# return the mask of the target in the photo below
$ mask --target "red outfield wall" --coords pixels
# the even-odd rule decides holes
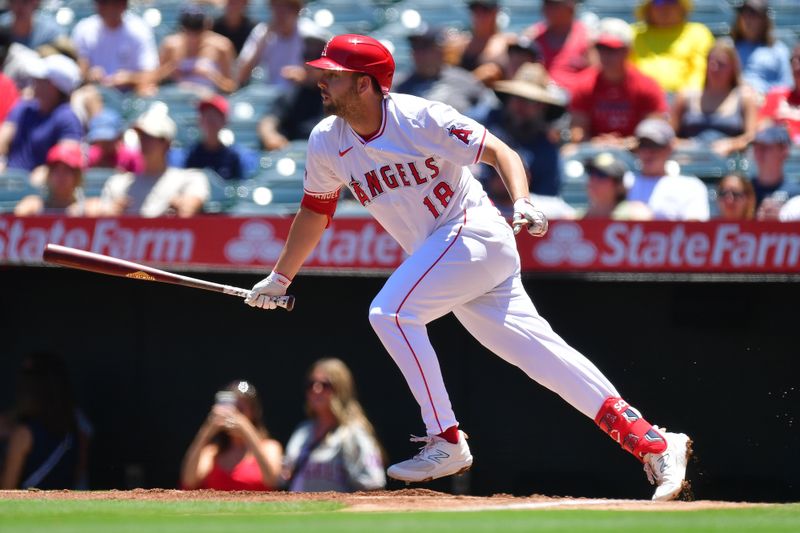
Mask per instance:
[[[710,222],[706,223],[594,221],[553,221],[548,235],[540,240],[521,235],[517,241],[525,272],[571,272],[790,273],[800,272],[800,223],[749,222],[745,223]],[[291,218],[247,218],[206,216],[189,219],[163,218],[153,219],[131,218],[95,219],[44,217],[19,218],[0,215],[0,264],[38,264],[46,243],[55,243],[140,262],[179,269],[204,269],[248,272],[265,270],[275,262],[288,234]],[[403,259],[404,251],[373,219],[344,219],[334,221],[306,264],[306,268],[326,272],[373,271],[379,273],[393,270]]]

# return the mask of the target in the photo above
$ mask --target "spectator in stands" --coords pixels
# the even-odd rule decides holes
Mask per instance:
[[[263,421],[263,410],[261,401],[255,388],[249,381],[235,381],[217,394],[215,403],[187,451],[181,467],[181,487],[186,489],[247,490],[263,491],[276,489],[279,480],[283,451],[279,442],[271,438]]]
[[[635,65],[645,74],[655,79],[666,92],[674,92],[689,88],[698,89],[702,88],[706,70],[706,58],[714,40],[713,35],[704,24],[687,21],[692,5],[692,0],[643,0],[636,10],[637,22],[634,26],[635,37],[633,41],[632,58]]]
[[[508,63],[504,79],[510,79],[514,77],[518,69],[525,63],[542,63],[543,59],[541,49],[537,42],[525,36],[517,36],[510,40],[508,46]]]
[[[144,169],[139,173],[122,173],[111,176],[104,185],[101,197],[103,212],[109,215],[133,214],[148,217],[155,217],[167,215],[176,215],[180,217],[188,217],[199,213],[210,193],[210,188],[208,180],[204,173],[197,170],[169,167],[167,163],[167,153],[176,134],[176,124],[168,115],[166,105],[157,101],[135,121],[133,127],[138,135],[144,160]]]
[[[628,167],[621,159],[610,152],[601,152],[583,164],[588,177],[587,185],[588,207],[582,218],[595,218],[621,220],[652,220],[652,212],[644,202],[627,200],[627,192],[624,182],[624,176],[628,171]]]
[[[719,213],[718,218],[731,221],[738,220],[753,220],[755,217],[756,201],[755,194],[752,183],[747,178],[737,174],[729,174],[720,180],[717,187],[717,205]]]
[[[758,219],[765,220],[774,220],[778,218],[780,210],[789,198],[800,194],[800,185],[796,182],[787,180],[784,173],[784,164],[789,156],[791,142],[786,128],[782,126],[768,126],[757,133],[753,143],[753,153],[757,169],[757,174],[752,181],[756,197],[756,214]]]
[[[127,11],[128,0],[95,0],[97,13],[78,22],[72,31],[72,38],[78,49],[82,74],[87,81],[122,90],[135,89],[143,93],[153,92],[152,80],[154,72],[159,64],[158,54],[152,30],[139,16]]]
[[[547,196],[558,196],[561,184],[561,163],[559,153],[559,134],[551,131],[555,121],[564,114],[567,100],[566,94],[552,84],[543,66],[536,63],[528,63],[520,67],[512,80],[503,80],[496,82],[494,89],[502,104],[499,108],[492,111],[484,123],[494,134],[514,149],[522,158],[528,177],[531,194]],[[488,185],[492,199],[502,203],[508,201],[508,194],[493,167],[482,165],[477,169],[479,179]],[[500,185],[492,184],[499,179]]]
[[[255,24],[247,15],[248,0],[226,0],[223,13],[219,17],[215,19],[212,28],[213,31],[227,38],[232,42],[237,56],[241,51]]]
[[[763,94],[774,88],[789,88],[792,84],[792,75],[789,63],[789,50],[783,42],[776,40],[773,34],[773,23],[768,13],[768,0],[743,0],[737,10],[737,14],[731,32],[742,67],[744,81],[758,93]]]
[[[59,36],[65,33],[53,17],[38,10],[40,4],[39,0],[8,0],[9,11],[0,15],[0,26],[9,26],[13,41],[32,49],[53,41]]]
[[[183,7],[179,19],[179,31],[164,38],[160,48],[160,66],[155,72],[154,84],[173,83],[185,85],[189,88],[203,88],[219,92],[231,93],[238,87],[232,73],[236,55],[233,45],[229,39],[211,31],[211,20],[199,5],[189,3]]]
[[[65,363],[62,358],[50,353],[33,353],[24,358],[17,375],[15,403],[13,410],[14,423],[9,436],[5,459],[0,470],[0,490],[19,489],[77,489],[85,478],[88,461],[88,444],[89,434],[81,423]]]
[[[600,68],[590,67],[573,87],[570,109],[572,117],[571,132],[571,142],[592,142],[626,148],[632,147],[634,130],[639,122],[648,117],[667,117],[668,108],[664,92],[653,79],[643,74],[627,60],[632,40],[632,31],[624,20],[612,18],[605,18],[600,21],[595,46],[599,56]]]
[[[667,173],[667,163],[672,153],[672,148],[675,137],[674,131],[667,121],[659,119],[646,119],[637,126],[635,133],[637,144],[635,151],[638,161],[639,171],[626,174],[625,181],[628,191],[628,200],[646,203],[652,212],[655,219],[708,221],[710,213],[706,186],[697,178]]]
[[[224,179],[229,180],[238,180],[244,178],[243,165],[239,154],[232,146],[227,146],[221,142],[219,137],[220,131],[226,126],[229,108],[228,101],[221,95],[214,96],[201,100],[198,105],[201,139],[190,148],[184,167],[202,169],[207,168],[212,169]]]
[[[444,48],[447,37],[447,29],[430,26],[424,23],[417,31],[410,34],[408,38],[411,47],[414,64],[414,70],[403,80],[396,84],[394,90],[399,93],[410,94],[432,100],[441,101],[451,106],[461,113],[469,114],[470,109],[489,96],[486,87],[467,70],[461,67],[446,64],[444,58]]]
[[[291,491],[308,492],[331,491],[346,492],[384,488],[386,481],[383,466],[382,453],[373,428],[366,416],[356,396],[354,380],[350,371],[343,361],[335,358],[328,358],[316,361],[308,374],[306,386],[306,408],[309,418],[296,429],[287,444],[283,475],[286,488]]]
[[[591,44],[586,26],[575,17],[576,7],[576,0],[543,0],[543,12],[544,20],[536,23],[522,32],[523,36],[533,39],[538,45],[542,53],[544,65],[552,79],[571,93],[577,85],[582,72],[593,62],[590,57],[591,49]]]
[[[800,221],[800,194],[788,200],[781,208],[779,214],[779,220],[783,222],[793,222]]]
[[[786,127],[794,145],[800,145],[800,43],[793,48],[790,60],[793,82],[793,88],[777,88],[770,91],[767,95],[763,106],[759,112],[759,122],[763,124],[768,123],[782,124]]]
[[[239,55],[238,62],[238,81],[240,85],[245,85],[251,77],[255,67],[260,67],[263,73],[265,83],[274,84],[287,89],[291,87],[291,81],[282,75],[283,67],[303,65],[303,37],[323,33],[314,23],[307,19],[300,19],[299,14],[305,0],[269,0],[272,14],[270,21],[258,23],[253,29]]]
[[[504,73],[508,61],[507,46],[513,35],[500,32],[497,22],[499,7],[498,0],[467,0],[467,4],[471,15],[471,22],[470,31],[463,36],[455,36],[448,44],[448,48],[452,47],[457,57],[456,64],[463,69],[472,73],[475,78],[487,85],[504,78]]]
[[[126,145],[121,141],[124,130],[121,115],[112,109],[105,109],[92,118],[89,125],[86,141],[89,145],[88,154],[88,168],[112,168],[127,172],[138,173],[143,170],[144,164],[141,152]]]
[[[95,216],[99,214],[99,205],[96,199],[88,199],[84,197],[82,186],[85,161],[80,144],[73,141],[64,141],[51,148],[48,153],[46,163],[45,193],[43,197],[38,195],[30,195],[21,199],[15,207],[14,212],[15,216],[32,216],[44,214],[60,214],[70,216]]]
[[[7,157],[7,167],[31,170],[45,163],[47,154],[51,147],[62,140],[68,139],[80,141],[83,135],[81,123],[69,103],[71,94],[80,81],[80,73],[76,63],[63,55],[55,55],[39,60],[35,68],[33,98],[19,100],[10,112],[0,128],[0,158]],[[0,161],[0,168],[4,166]]]
[[[8,28],[4,26],[0,26],[0,125],[4,122],[9,112],[19,98],[19,92],[14,80],[7,76],[3,71],[11,44],[10,32]]]
[[[284,69],[284,75],[293,81],[291,89],[279,97],[274,107],[276,113],[264,116],[258,126],[261,143],[265,150],[274,150],[286,148],[292,140],[307,140],[312,130],[324,116],[324,112],[318,84],[322,71],[304,64],[297,67]],[[309,61],[319,58],[327,41],[314,37],[304,37],[304,60]]]
[[[742,82],[740,65],[736,51],[731,41],[726,38],[717,41],[710,51],[707,62],[707,72],[703,90],[688,89],[677,94],[672,106],[671,121],[679,139],[687,140],[687,145],[703,149],[707,148],[724,157],[746,149],[755,134],[756,129],[758,108],[755,95],[751,89]]]

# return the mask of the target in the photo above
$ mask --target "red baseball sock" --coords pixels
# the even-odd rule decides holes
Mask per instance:
[[[437,435],[452,444],[457,444],[459,439],[458,427],[459,426],[455,425],[450,427],[443,432]]]
[[[644,462],[644,456],[649,453],[662,453],[666,448],[666,440],[651,424],[641,417],[640,413],[620,398],[608,397],[605,401],[595,417],[595,423],[626,450],[633,454],[638,460]]]

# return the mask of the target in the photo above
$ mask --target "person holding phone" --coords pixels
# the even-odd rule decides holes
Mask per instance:
[[[283,449],[279,442],[270,438],[262,419],[263,410],[256,388],[249,382],[238,379],[216,394],[215,403],[187,451],[182,464],[180,483],[182,489],[251,490],[268,491],[277,488],[283,457]]]

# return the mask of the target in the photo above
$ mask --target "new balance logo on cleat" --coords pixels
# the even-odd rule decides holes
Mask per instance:
[[[441,461],[450,457],[450,455],[444,451],[439,449],[435,449],[434,452],[427,456],[427,459],[433,461],[437,463],[441,463]]]
[[[469,470],[473,460],[463,431],[459,431],[459,443],[453,444],[438,436],[416,437],[412,436],[411,441],[425,443],[419,452],[411,459],[390,466],[387,471],[388,477],[408,482],[424,482],[450,475],[458,474]]]

